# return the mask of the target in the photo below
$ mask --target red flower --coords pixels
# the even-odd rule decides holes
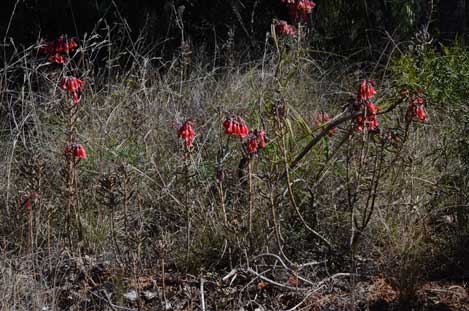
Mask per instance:
[[[360,115],[355,118],[355,122],[357,131],[362,131],[366,127],[371,131],[375,131],[378,127],[379,126],[379,122],[377,118],[377,113],[379,112],[379,108],[377,106],[370,102],[368,102],[366,106],[365,113]]]
[[[181,138],[185,140],[186,146],[190,148],[191,147],[193,146],[193,141],[196,134],[194,128],[193,129],[194,124],[193,120],[189,118],[177,131],[177,135]]]
[[[84,147],[80,144],[76,143],[72,143],[64,148],[64,154],[67,155],[71,155],[76,158],[82,159],[86,159],[86,151]]]
[[[375,86],[375,82],[372,80],[363,80],[363,81],[359,88],[357,95],[358,100],[366,101],[370,100],[376,93],[374,86]]]
[[[262,149],[266,147],[265,136],[265,131],[263,130],[257,131],[259,130],[255,130],[254,132],[249,133],[248,139],[246,143],[246,149],[249,154],[253,154],[257,152],[259,150],[257,149]]]
[[[422,122],[425,122],[427,118],[426,115],[426,114],[424,110],[423,105],[420,106],[415,109],[415,112],[418,119]]]
[[[297,9],[300,14],[305,15],[310,14],[315,7],[316,5],[315,3],[309,0],[299,0],[297,4]]]
[[[67,41],[63,36],[52,42],[45,42],[40,45],[38,52],[41,54],[48,55],[48,60],[50,63],[65,64],[65,57],[61,54],[68,54],[74,51],[78,46],[73,37]],[[74,99],[79,98],[75,94]]]
[[[354,119],[357,131],[362,131],[366,126],[370,131],[374,131],[379,127],[379,122],[377,118],[377,115],[380,109],[374,104],[370,100],[376,93],[375,86],[375,82],[372,80],[363,80],[358,90],[357,94],[357,98],[354,102],[352,106],[355,111],[362,111],[362,113]]]
[[[63,64],[64,64],[65,60],[63,56],[59,54],[55,54],[50,56],[49,55],[48,61],[52,63]]]
[[[328,123],[330,120],[329,114],[321,112],[315,115],[314,122],[317,127],[321,127]],[[335,135],[337,131],[338,130],[334,127],[335,128],[331,128],[328,133],[328,136],[331,137]]]
[[[246,137],[249,133],[249,131],[248,127],[245,122],[242,118],[238,116],[239,117],[232,117],[228,118],[224,121],[223,126],[225,129],[225,134],[230,135],[237,136],[241,138],[242,139]]]
[[[266,134],[264,130],[262,130],[257,133],[258,147],[262,149],[266,147],[265,137],[265,133]]]
[[[249,154],[253,154],[257,152],[258,146],[258,144],[257,137],[253,135],[254,136],[250,137],[247,143],[246,149]]]
[[[409,100],[409,105],[407,109],[406,119],[411,120],[415,117],[421,122],[425,122],[427,120],[427,116],[425,111],[424,108],[424,100],[422,96],[416,95],[417,96],[412,96]]]
[[[282,3],[287,5],[290,17],[293,22],[302,22],[300,21],[306,22],[308,18],[308,16],[312,11],[316,5],[315,3],[310,0],[281,0]]]
[[[72,94],[72,97],[75,104],[78,104],[80,100],[80,96],[84,86],[85,82],[81,80],[71,76],[72,77],[65,76],[62,80],[60,84],[60,86],[62,89],[67,91]]]
[[[296,28],[293,26],[288,24],[286,21],[281,20],[275,22],[275,32],[283,36],[288,36],[292,37],[294,36],[296,32]]]
[[[62,64],[64,63],[62,54],[64,53],[68,54],[73,52],[78,46],[74,38],[67,40],[63,36],[52,42],[43,42],[39,48],[38,52],[41,54],[49,55],[49,62],[53,62],[57,63]]]

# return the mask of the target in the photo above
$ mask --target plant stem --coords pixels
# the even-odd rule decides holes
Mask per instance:
[[[252,230],[253,212],[253,200],[252,195],[253,197],[252,190],[252,161],[250,158],[248,161],[248,194],[249,214],[249,222],[248,226],[249,228],[249,234],[252,234]]]

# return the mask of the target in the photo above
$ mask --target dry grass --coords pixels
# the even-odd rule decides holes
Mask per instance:
[[[313,123],[315,112],[326,111],[332,116],[339,115],[360,80],[347,78],[347,70],[332,73],[325,70],[331,61],[320,62],[311,55],[293,50],[279,58],[274,48],[267,50],[262,61],[228,67],[215,67],[182,53],[166,64],[139,53],[137,44],[119,51],[116,44],[94,36],[83,41],[79,52],[65,68],[45,64],[32,48],[17,52],[1,71],[3,113],[1,143],[1,229],[3,256],[0,281],[2,310],[89,308],[99,309],[146,308],[126,301],[121,295],[135,286],[128,285],[151,274],[159,279],[146,287],[159,293],[153,307],[171,303],[174,309],[201,308],[199,276],[210,279],[206,301],[211,308],[264,305],[267,309],[299,308],[322,291],[325,295],[345,283],[350,293],[379,271],[399,287],[405,304],[416,295],[418,285],[443,249],[435,242],[447,227],[441,223],[442,216],[453,217],[454,210],[437,202],[443,174],[437,156],[448,132],[447,116],[435,116],[429,124],[411,124],[406,134],[402,125],[405,103],[381,117],[382,129],[400,126],[400,141],[381,143],[384,136],[355,133],[350,121],[339,124],[337,136],[320,140],[294,168],[289,166],[311,139],[323,131]],[[62,104],[67,98],[57,86],[64,72],[76,74],[87,83],[78,112],[77,140],[87,148],[88,158],[77,165],[76,218],[68,232],[65,206],[68,192],[64,188],[64,149],[67,130]],[[241,163],[246,158],[238,141],[223,134],[222,122],[232,114],[243,116],[251,128],[266,129],[269,145],[252,159],[251,192],[248,186],[249,171]],[[195,119],[197,134],[194,147],[189,153],[176,135],[177,125],[189,118]],[[377,104],[385,109],[400,101],[399,93],[384,81],[379,81]],[[18,195],[38,194],[32,205],[32,219],[18,203]],[[234,291],[220,299],[212,297],[222,282]],[[268,292],[257,288],[262,276],[267,278]],[[358,307],[360,299],[352,295],[345,305]],[[219,279],[233,269],[237,271],[223,282]],[[109,297],[104,289],[110,282],[113,296]],[[177,290],[185,281],[192,289]],[[289,276],[299,277],[300,281],[292,285]],[[252,226],[250,234],[249,205],[252,209]],[[267,297],[278,297],[270,305]],[[460,217],[460,233],[465,230]],[[30,221],[33,239],[29,241]],[[284,300],[281,291],[289,293]]]

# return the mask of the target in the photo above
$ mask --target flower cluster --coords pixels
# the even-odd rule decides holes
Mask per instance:
[[[357,93],[357,99],[361,101],[369,101],[376,93],[375,88],[374,88],[376,84],[375,81],[371,80],[363,80],[363,81],[360,86]]]
[[[64,54],[69,54],[73,52],[78,46],[74,38],[68,40],[63,36],[52,42],[47,42],[43,43],[39,49],[39,53],[46,55],[48,55],[48,62],[62,64],[65,62]]]
[[[238,117],[230,117],[225,120],[223,124],[223,126],[225,130],[225,134],[230,135],[236,136],[242,139],[249,135],[249,131],[248,127],[245,122],[241,117],[237,116]]]
[[[415,116],[420,122],[424,122],[427,120],[427,116],[425,111],[424,108],[424,100],[422,96],[420,95],[416,95],[409,98],[409,104],[407,110],[406,118],[411,121]]]
[[[317,127],[321,127],[330,122],[331,119],[330,118],[328,114],[324,112],[321,112],[316,114],[314,119],[314,123]],[[337,129],[334,127],[329,130],[328,135],[330,137],[335,136]]]
[[[75,104],[78,104],[80,100],[80,96],[84,86],[85,82],[72,76],[64,76],[60,84],[60,86],[62,89],[67,91],[72,94],[72,97]]]
[[[288,24],[286,21],[281,20],[279,21],[275,21],[275,25],[274,23],[275,28],[275,32],[280,35],[288,37],[292,37],[294,36],[296,32],[296,28],[293,26]]]
[[[246,142],[246,149],[249,154],[253,154],[257,153],[258,149],[262,149],[266,147],[265,136],[265,131],[261,130],[260,131],[256,130],[252,131],[254,132],[250,132]]]
[[[86,159],[86,151],[84,147],[80,144],[76,143],[72,143],[64,148],[64,154],[67,155],[71,155],[76,158],[82,159]]]
[[[192,119],[188,119],[177,131],[177,135],[185,141],[187,147],[189,148],[193,146],[193,141],[196,134],[194,128],[194,123]]]
[[[378,128],[379,124],[377,117],[379,111],[379,107],[372,103],[371,99],[376,93],[375,86],[375,82],[371,80],[364,80],[361,84],[358,90],[356,99],[354,107],[355,111],[364,111],[354,119],[357,131],[363,131],[364,128],[368,128],[370,131],[374,131]]]
[[[280,1],[288,7],[289,15],[290,17],[293,22],[306,22],[308,18],[308,16],[312,11],[315,8],[316,4],[310,0],[282,0]]]

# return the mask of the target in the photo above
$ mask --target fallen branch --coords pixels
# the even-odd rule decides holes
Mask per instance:
[[[299,291],[306,291],[310,289],[304,288],[300,288],[288,286],[277,282],[272,280],[271,279],[264,276],[255,271],[251,268],[248,268],[247,271],[248,272],[254,275],[264,281],[275,286],[295,291],[301,290]]]

